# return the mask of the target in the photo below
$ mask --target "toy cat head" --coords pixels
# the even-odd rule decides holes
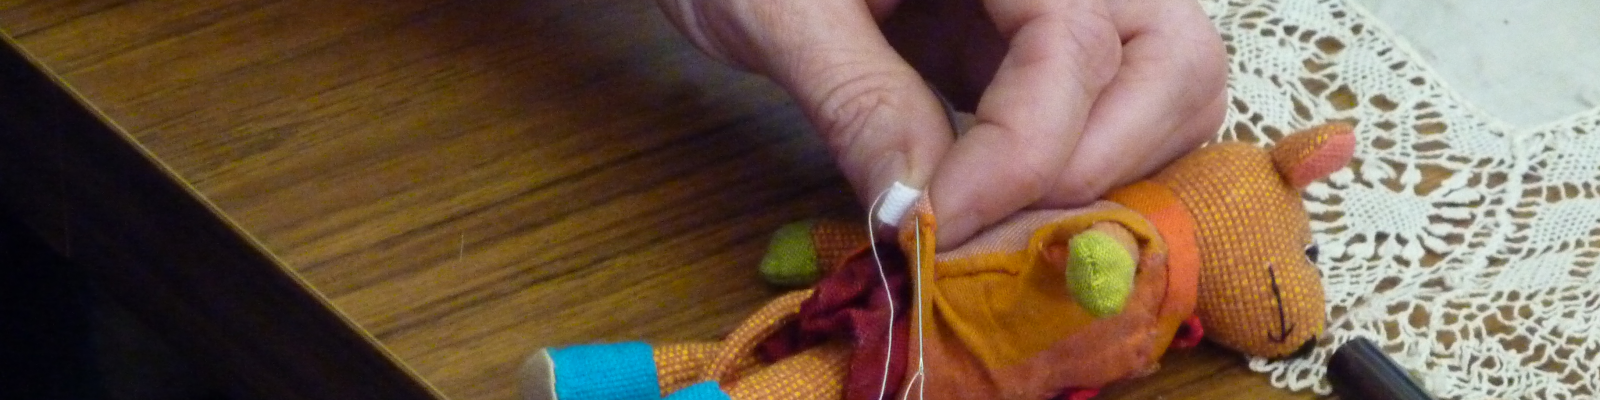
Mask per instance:
[[[1320,271],[1316,266],[1317,248],[1313,242],[1300,192],[1305,186],[1344,167],[1352,157],[1355,140],[1348,125],[1331,124],[1290,134],[1268,149],[1244,143],[1227,143],[1204,147],[1180,159],[1150,179],[1168,188],[1194,219],[1194,246],[1200,256],[1196,311],[1208,339],[1241,352],[1264,357],[1283,357],[1314,344],[1324,329],[1325,303]]]

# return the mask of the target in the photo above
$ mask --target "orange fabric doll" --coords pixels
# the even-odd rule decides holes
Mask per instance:
[[[1311,182],[1346,166],[1356,143],[1348,125],[1329,124],[1286,136],[1269,149],[1242,143],[1215,144],[1195,150],[1149,178],[1112,191],[1100,202],[1079,209],[1022,211],[953,249],[935,249],[936,222],[925,199],[900,223],[899,249],[871,249],[857,226],[823,222],[797,225],[781,230],[761,271],[776,283],[816,284],[774,299],[721,342],[653,345],[638,342],[543,349],[530,356],[521,374],[526,399],[591,400],[654,399],[876,399],[880,398],[993,399],[1088,398],[1107,383],[1148,375],[1171,345],[1193,345],[1203,330],[1205,339],[1252,356],[1284,357],[1315,344],[1324,326],[1324,299],[1307,217],[1298,192]]]

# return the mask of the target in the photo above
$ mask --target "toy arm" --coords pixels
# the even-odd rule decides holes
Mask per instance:
[[[868,246],[869,238],[861,224],[840,220],[821,219],[800,221],[785,225],[776,231],[760,264],[760,273],[766,281],[775,285],[795,287],[811,285],[820,279],[846,258]]]
[[[1140,251],[1132,233],[1126,227],[1114,222],[1097,222],[1087,229],[1074,235],[1064,246],[1060,244],[1051,245],[1046,254],[1050,261],[1062,266],[1069,292],[1077,303],[1097,318],[1103,318],[1120,313],[1131,293],[1137,266],[1135,257]]]

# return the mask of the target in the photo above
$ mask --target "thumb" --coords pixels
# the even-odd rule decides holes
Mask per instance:
[[[760,2],[769,13],[761,30],[768,35],[757,35],[754,45],[762,51],[758,68],[793,95],[806,115],[826,140],[842,173],[854,185],[859,200],[866,205],[897,182],[916,188],[924,188],[941,156],[950,146],[954,136],[943,105],[919,74],[893,50],[878,28],[868,4],[859,0],[825,0],[798,2]]]

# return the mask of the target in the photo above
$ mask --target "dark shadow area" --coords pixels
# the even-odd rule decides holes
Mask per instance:
[[[81,269],[61,257],[10,214],[0,214],[0,358],[9,365],[0,375],[0,399],[98,399],[137,400],[154,399],[201,400],[226,399],[210,383],[202,380],[191,365],[140,322],[96,290]]]

